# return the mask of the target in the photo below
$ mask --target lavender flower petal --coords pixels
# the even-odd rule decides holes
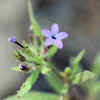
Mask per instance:
[[[54,42],[54,40],[50,38],[47,38],[45,42],[45,46],[49,46],[53,44]]]
[[[51,32],[47,29],[43,29],[42,32],[45,37],[50,37],[51,36]]]
[[[54,34],[59,32],[59,25],[57,24],[53,24],[51,27],[51,32]]]
[[[14,43],[16,41],[16,37],[14,36],[12,36],[8,38],[8,40],[10,43]]]
[[[63,48],[63,44],[61,40],[56,40],[55,43],[57,47],[57,48],[62,49]]]
[[[60,33],[56,35],[57,39],[61,40],[67,38],[68,37],[68,33],[64,32],[60,32]]]

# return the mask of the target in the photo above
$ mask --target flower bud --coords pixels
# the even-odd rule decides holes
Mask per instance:
[[[16,41],[16,37],[14,36],[12,36],[8,38],[8,41],[11,43],[15,43]]]
[[[26,68],[28,67],[21,64],[19,64],[19,68],[24,71],[28,71],[29,69],[30,68]]]
[[[67,69],[66,67],[64,71],[67,75],[71,74],[71,68],[67,67]]]

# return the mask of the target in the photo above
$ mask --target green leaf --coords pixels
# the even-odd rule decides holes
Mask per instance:
[[[85,72],[81,72],[79,73],[75,76],[73,81],[71,82],[74,84],[78,84],[83,83],[87,81],[92,79],[92,80],[96,78],[95,74],[89,71],[83,71]]]
[[[20,90],[18,91],[17,96],[21,97],[29,91],[32,87],[32,85],[34,85],[39,75],[39,71],[35,70],[27,79],[23,85],[22,85]]]
[[[45,75],[47,73],[51,70],[50,69],[43,65],[42,67],[41,65],[41,73]]]
[[[84,48],[78,55],[77,57],[73,59],[72,64],[72,74],[73,76],[78,72],[80,71],[80,62],[82,59],[85,52]]]
[[[87,100],[100,100],[100,82],[96,81],[95,81],[91,83],[88,83],[88,88],[89,86],[88,91],[88,95],[89,99]]]
[[[19,98],[15,96],[7,97],[9,98],[3,100],[59,100],[60,96],[55,94],[46,93],[40,92],[30,92],[25,95],[21,97],[23,98]]]
[[[99,92],[100,94],[100,82],[95,82],[91,85],[92,87],[91,89],[91,87],[89,88],[93,91],[91,92],[97,92],[95,93]]]
[[[20,70],[20,69],[17,65],[16,67],[12,67],[11,70],[19,72],[22,72],[22,70]]]
[[[100,76],[100,55],[99,53],[96,57],[92,67],[92,72],[94,72],[98,78],[99,74]]]
[[[50,47],[48,51],[45,56],[46,57],[50,57],[54,56],[55,52],[56,54],[57,48],[54,44],[51,48]]]
[[[19,51],[21,55],[25,57],[26,61],[31,62],[42,63],[42,59],[38,56],[33,56],[33,57],[29,55],[27,55],[27,53],[23,51],[19,50],[21,51]]]
[[[88,90],[88,95],[89,95],[93,96],[94,95],[95,97],[97,93],[98,95],[98,92],[100,96],[100,82],[100,81],[96,81],[98,80],[94,81],[96,80],[90,80],[88,81],[82,85],[84,88]],[[93,100],[95,100],[94,98]],[[90,100],[90,99],[89,98],[89,100]],[[92,95],[91,95],[91,94],[92,94]]]
[[[49,83],[56,91],[57,92],[63,94],[67,92],[68,90],[68,85],[66,84],[65,86],[64,83],[61,82],[56,75],[52,72],[48,72],[46,75],[46,77]]]
[[[29,0],[28,4],[29,12],[30,21],[32,25],[32,30],[34,34],[41,36],[42,32],[41,33],[41,29],[39,25],[35,19],[32,8],[31,1]]]

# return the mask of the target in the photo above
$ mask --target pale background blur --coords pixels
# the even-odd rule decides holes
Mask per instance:
[[[89,63],[90,65],[93,60],[95,56],[100,50],[100,1],[98,0],[33,0],[33,6],[35,9],[35,13],[38,20],[38,21],[43,29],[45,27],[49,28],[50,27],[52,23],[56,23],[60,24],[61,30],[61,31],[65,31],[69,33],[69,38],[65,40],[64,41],[64,48],[63,50],[58,52],[56,59],[58,61],[64,66],[68,64],[68,60],[71,55],[77,54],[81,49],[86,48],[86,53],[85,57],[87,65],[87,67]],[[0,66],[0,98],[1,98],[8,95],[8,94],[12,94],[17,93],[13,91],[20,88],[19,87],[24,79],[25,79],[25,74],[21,73],[14,72],[10,70],[11,67],[16,66],[16,62],[14,56],[13,58],[12,52],[14,48],[14,46],[9,44],[8,41],[8,37],[14,35],[18,38],[18,40],[24,39],[27,40],[27,36],[29,24],[28,14],[27,3],[28,0],[0,0]],[[67,57],[69,57],[68,58],[64,58]]]

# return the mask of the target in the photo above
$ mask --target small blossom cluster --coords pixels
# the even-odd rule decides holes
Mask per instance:
[[[46,39],[44,43],[45,47],[51,46],[52,45],[56,45],[57,48],[62,49],[63,48],[63,44],[62,40],[68,37],[68,33],[64,32],[59,32],[59,25],[58,24],[54,24],[51,26],[51,30],[47,29],[43,29],[42,31],[43,35]],[[22,48],[26,49],[25,46],[18,42],[15,36],[12,36],[8,38],[8,41],[11,43],[13,43],[21,47]],[[28,69],[27,67],[21,64],[19,64],[19,68],[24,71]],[[26,57],[19,55],[17,56],[21,59],[19,60],[22,61],[24,60],[20,58],[22,58],[26,59],[24,58]]]

